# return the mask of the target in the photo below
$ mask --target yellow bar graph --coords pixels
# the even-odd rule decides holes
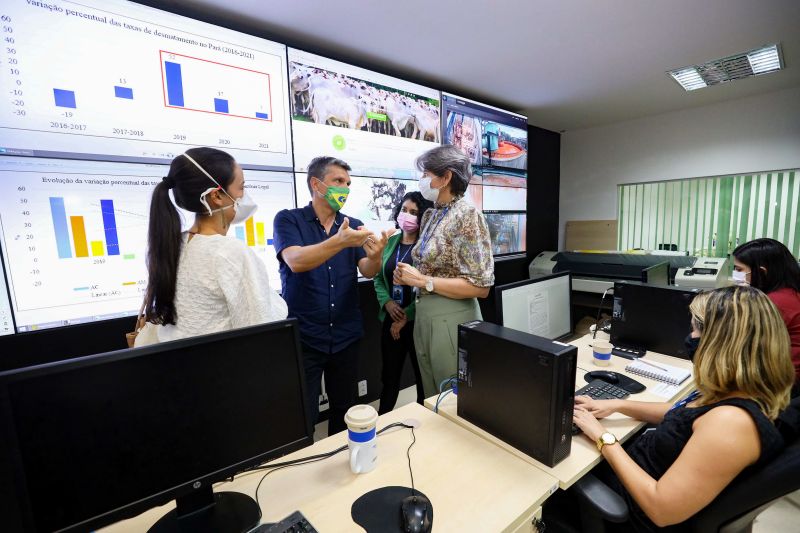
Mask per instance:
[[[88,257],[88,249],[85,228],[83,216],[70,216],[70,220],[72,231],[76,257]]]
[[[246,242],[248,246],[255,246],[254,223],[252,217],[247,219],[245,223],[246,235]]]
[[[104,249],[104,245],[103,241],[91,241],[90,243],[92,254],[92,256],[103,256],[105,251]]]
[[[257,222],[256,225],[257,242],[259,246],[265,246],[266,242],[265,233],[265,226],[263,222]]]

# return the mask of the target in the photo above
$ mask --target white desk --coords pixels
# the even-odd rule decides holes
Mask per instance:
[[[411,404],[379,417],[378,429],[394,422],[415,419],[422,423],[416,431],[416,442],[411,450],[411,459],[416,487],[430,498],[433,505],[435,531],[486,532],[532,532],[531,521],[540,511],[541,504],[558,486],[556,479],[444,418],[417,404]],[[385,486],[411,486],[406,451],[412,440],[411,430],[400,428],[390,430],[378,437],[379,465],[372,473],[357,475],[350,473],[347,451],[320,462],[278,470],[265,479],[259,492],[264,522],[274,522],[299,509],[321,533],[362,531],[351,519],[351,504],[366,492]],[[174,502],[106,528],[106,532],[143,532],[174,506]],[[332,450],[346,443],[346,433],[342,432],[280,459],[276,462],[309,456]],[[217,484],[217,490],[238,491],[252,496],[264,472],[241,475],[232,482]]]
[[[566,489],[601,462],[602,458],[594,443],[581,434],[573,436],[570,455],[554,467],[549,467],[457,415],[457,397],[451,393],[440,402],[438,412],[443,416],[515,455],[526,462],[557,478],[561,489]],[[589,346],[592,340],[590,334],[572,342],[578,349],[576,389],[583,387],[586,383],[583,377],[586,372],[594,370],[609,370],[625,374],[644,384],[647,388],[644,392],[632,395],[628,399],[639,401],[668,402],[675,401],[689,392],[693,385],[693,378],[686,379],[669,397],[659,397],[651,392],[660,382],[641,376],[625,372],[624,367],[632,361],[613,356],[609,367],[598,367],[593,364],[592,350]],[[600,421],[607,430],[615,434],[620,441],[624,442],[646,424],[617,413]],[[661,362],[691,370],[693,364],[689,361],[647,351],[646,358],[655,362]],[[437,396],[425,400],[426,407],[433,410]]]

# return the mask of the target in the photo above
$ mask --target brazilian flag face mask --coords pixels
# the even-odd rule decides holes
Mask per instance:
[[[332,209],[336,212],[340,211],[346,201],[350,191],[349,187],[339,187],[326,185],[327,188],[325,194],[320,194],[328,203]],[[321,180],[316,180],[320,182],[324,184]]]

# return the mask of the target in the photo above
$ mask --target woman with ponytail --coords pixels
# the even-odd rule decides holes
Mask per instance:
[[[287,304],[270,288],[268,275],[262,262],[243,242],[226,237],[230,225],[244,222],[257,208],[245,192],[243,170],[229,154],[213,148],[194,148],[172,160],[168,175],[156,186],[152,197],[149,222],[147,263],[149,275],[147,295],[144,306],[144,316],[147,323],[157,325],[157,339],[164,341],[227,330],[282,319],[287,316]],[[182,232],[181,217],[170,196],[171,190],[176,204],[183,209],[195,213],[194,225],[188,232]],[[136,346],[143,344],[137,336]]]

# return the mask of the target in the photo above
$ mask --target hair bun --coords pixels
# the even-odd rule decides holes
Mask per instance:
[[[174,179],[169,176],[166,176],[162,177],[162,182],[166,185],[168,189],[171,189],[175,187],[175,184]]]

